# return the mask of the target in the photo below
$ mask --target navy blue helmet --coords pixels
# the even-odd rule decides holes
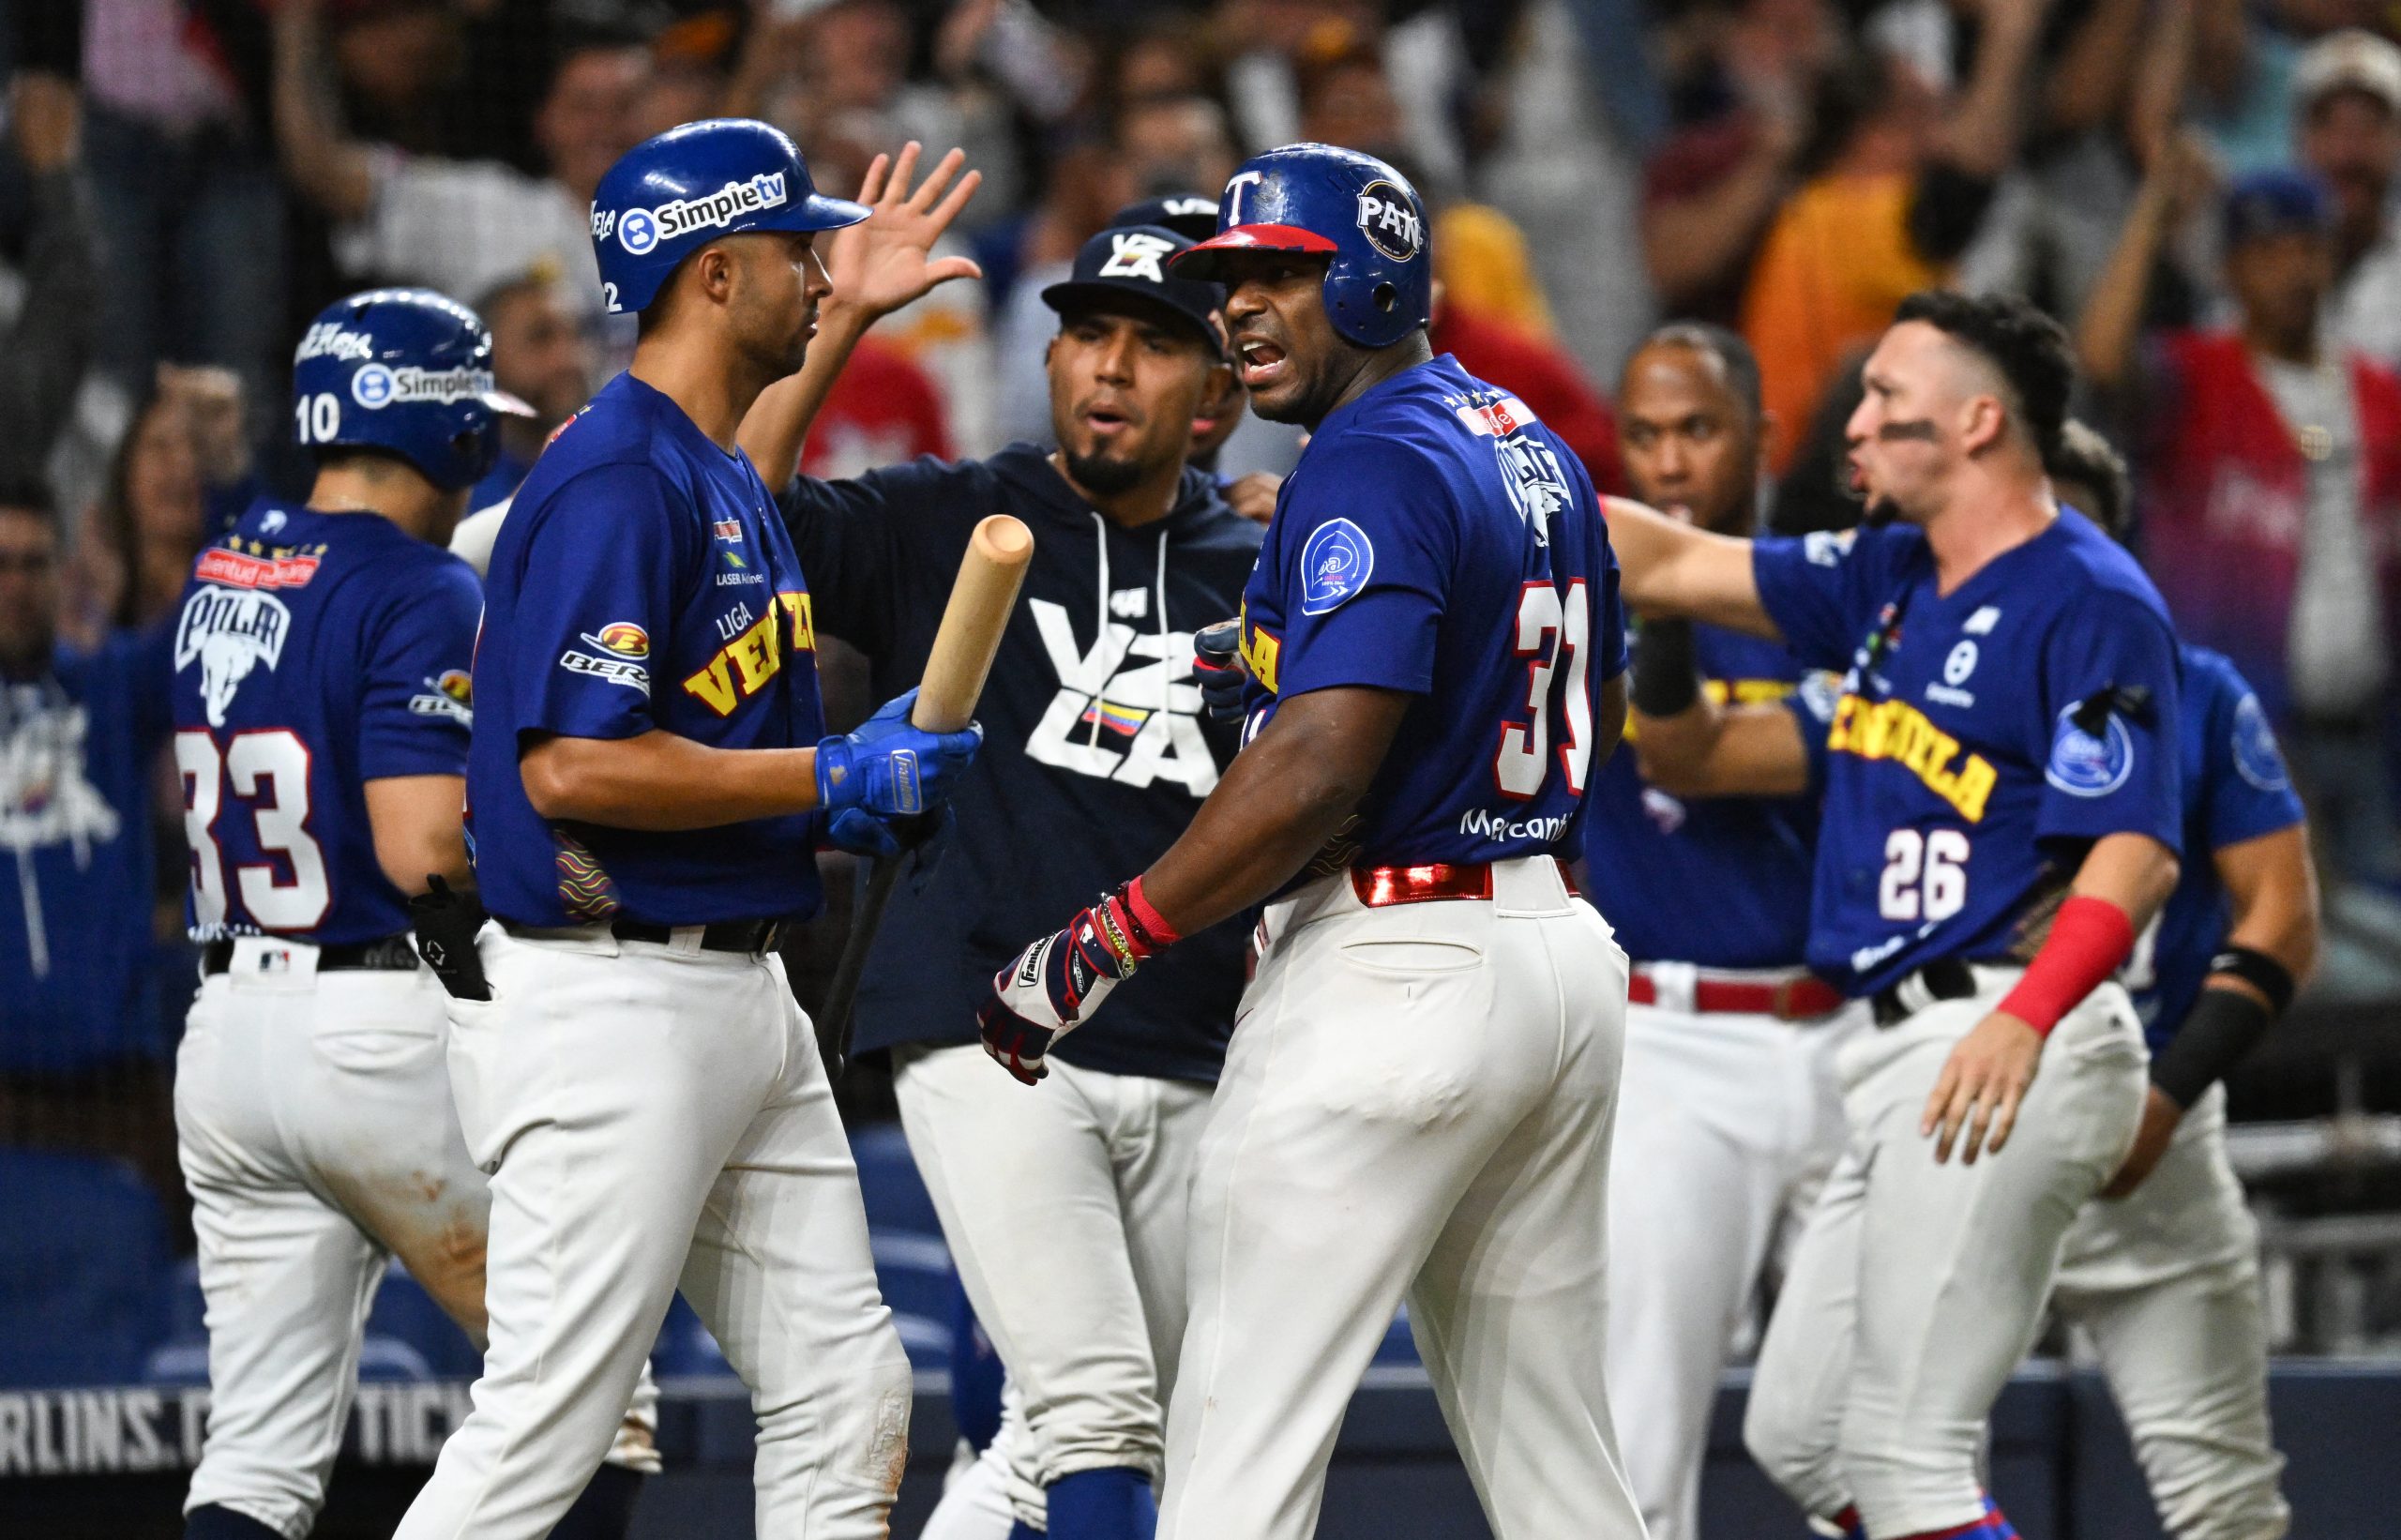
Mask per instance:
[[[1388,347],[1428,323],[1431,308],[1432,272],[1427,216],[1421,200],[1402,174],[1374,157],[1321,143],[1306,143],[1276,148],[1246,160],[1230,181],[1221,199],[1216,234],[1173,260],[1176,276],[1226,281],[1225,254],[1252,251],[1324,255],[1330,259],[1323,293],[1325,307],[1336,332],[1361,347]]]
[[[759,231],[810,232],[838,228],[865,220],[871,212],[863,204],[817,193],[800,149],[784,132],[756,120],[723,118],[687,123],[641,143],[620,159],[599,181],[592,209],[591,226],[606,307],[612,312],[639,312],[651,303],[679,263],[692,252],[727,234]]]
[[[408,462],[438,487],[451,491],[471,486],[490,471],[499,452],[498,415],[532,415],[531,408],[494,386],[491,335],[475,311],[431,290],[397,288],[364,292],[340,300],[319,314],[295,350],[294,379],[295,437],[310,448],[351,446],[385,450]]]

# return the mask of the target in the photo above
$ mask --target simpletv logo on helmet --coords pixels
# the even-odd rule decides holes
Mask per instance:
[[[1414,258],[1423,247],[1422,221],[1412,207],[1408,195],[1392,182],[1379,178],[1366,185],[1357,197],[1357,224],[1376,250],[1393,262],[1406,262]]]
[[[635,208],[625,211],[616,221],[617,240],[629,254],[645,255],[664,240],[671,240],[703,230],[727,226],[743,215],[780,206],[787,202],[787,178],[783,173],[762,173],[746,181],[730,181],[715,192],[698,198],[675,200],[650,209]]]
[[[438,371],[407,365],[396,370],[380,364],[369,364],[352,377],[351,394],[359,406],[375,411],[392,404],[449,403],[491,394],[495,387],[493,373],[462,367]]]

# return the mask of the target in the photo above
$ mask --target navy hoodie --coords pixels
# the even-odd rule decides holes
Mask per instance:
[[[1208,721],[1191,670],[1194,630],[1235,615],[1263,533],[1227,506],[1212,476],[1188,469],[1166,520],[1125,530],[1090,507],[1034,445],[1016,444],[985,460],[950,463],[928,458],[838,483],[799,478],[780,500],[811,594],[816,626],[868,654],[879,701],[917,683],[973,527],[994,512],[1016,515],[1032,528],[1037,547],[977,712],[986,738],[977,764],[954,793],[952,830],[907,862],[870,952],[856,1007],[855,1044],[862,1049],[974,1041],[975,1010],[1003,963],[1116,883],[1145,870],[1184,831],[1236,748],[1234,727]],[[1243,984],[1244,926],[1232,920],[1186,940],[1145,965],[1055,1049],[1065,1062],[1097,1071],[1215,1083]]]

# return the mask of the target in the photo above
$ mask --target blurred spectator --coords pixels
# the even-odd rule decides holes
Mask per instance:
[[[502,415],[502,452],[491,472],[471,491],[468,507],[480,510],[511,496],[555,429],[588,400],[596,387],[594,350],[560,300],[555,287],[535,277],[518,277],[485,294],[473,307],[492,333],[494,384],[534,408],[533,417]]]
[[[230,429],[236,458],[241,445],[239,408],[225,412],[224,375],[190,384],[186,374],[162,367],[155,393],[138,409],[118,450],[100,501],[86,516],[84,536],[74,551],[74,581],[65,620],[66,635],[82,645],[96,646],[112,630],[142,627],[166,613],[177,599],[199,549],[211,533],[207,469],[245,471],[238,458],[229,463],[224,441]]]
[[[2182,143],[2142,188],[2121,244],[2076,331],[2083,369],[2131,425],[2140,479],[2141,548],[2184,637],[2232,657],[2285,734],[2298,778],[2334,870],[2358,877],[2390,877],[2401,868],[2385,754],[2394,717],[2393,624],[2401,602],[2401,377],[2328,339],[2323,320],[2335,266],[2335,210],[2324,189],[2307,174],[2284,170],[2250,174],[2230,186],[2223,203],[2227,277],[2238,311],[2230,329],[2172,331],[2137,346],[2143,294],[2159,246],[2204,181],[2200,148]]]
[[[45,490],[28,484],[0,487],[0,977],[8,981],[6,1009],[0,1009],[0,1141],[81,1145],[131,1156],[170,1199],[179,1192],[164,1061],[169,1040],[152,968],[153,838],[145,802],[145,773],[168,734],[169,628],[113,633],[89,650],[60,643],[61,596],[60,521]]]
[[[1818,80],[1839,55],[1845,38],[1829,0],[1738,0],[1725,8],[1696,7],[1670,30],[1676,43],[1694,56],[1670,98],[1681,120],[1645,167],[1642,213],[1644,259],[1662,308],[1667,313],[1730,326],[1736,323],[1750,264],[1782,199],[1792,190]]]
[[[2401,47],[2364,31],[2348,30],[2320,38],[2303,53],[2295,74],[2296,142],[2301,161],[2317,174],[2333,199],[2336,278],[2327,314],[2327,332],[2335,342],[2368,353],[2391,367],[2401,366],[2401,234],[2391,213],[2396,169],[2401,167]]]
[[[9,294],[0,325],[0,484],[21,485],[38,478],[69,415],[92,355],[103,294],[88,196],[76,166],[80,111],[73,84],[55,76],[27,71],[16,76],[9,92],[10,140],[29,182],[29,211],[18,271],[4,271]]]
[[[589,206],[597,179],[634,141],[629,131],[650,68],[647,51],[605,35],[569,42],[559,49],[534,123],[534,140],[549,174],[534,177],[497,159],[457,160],[407,153],[392,144],[364,142],[345,133],[327,65],[320,15],[327,0],[281,0],[275,11],[274,120],[285,171],[299,190],[336,221],[335,256],[350,277],[422,284],[455,296],[472,296],[528,272],[554,278],[588,330],[596,328],[604,308],[589,229]]]
[[[1818,147],[1804,159],[1808,179],[1782,207],[1759,252],[1744,302],[1742,329],[1759,358],[1774,427],[1770,463],[1784,471],[1821,393],[1851,353],[1881,334],[1899,300],[1914,290],[1940,285],[1949,264],[1967,247],[2018,146],[2028,71],[2049,0],[1976,0],[1981,22],[1971,75],[1948,96],[1896,50],[1871,46],[1845,63],[1821,91],[1813,126]]]
[[[2219,162],[2235,174],[2288,164],[2291,158],[2292,89],[2299,46],[2250,0],[2177,0],[2190,6],[2195,32],[2194,77],[2196,119],[2214,148]]]
[[[928,455],[945,460],[954,456],[939,391],[928,374],[893,347],[870,335],[857,345],[813,421],[800,458],[801,474],[821,479],[846,479]]]
[[[104,364],[124,390],[139,394],[160,359],[213,364],[235,370],[253,391],[273,375],[285,306],[284,211],[255,75],[261,42],[256,7],[188,5],[182,0],[84,0],[83,83],[89,110],[83,146],[98,215],[109,296],[101,314]]]

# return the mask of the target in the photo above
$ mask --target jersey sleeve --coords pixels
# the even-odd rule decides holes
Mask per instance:
[[[1764,536],[1752,541],[1753,577],[1763,606],[1795,656],[1808,667],[1846,671],[1881,605],[1895,596],[1901,562],[1920,538],[1912,530],[1862,528],[1836,532],[1820,531],[1795,537]]]
[[[1437,634],[1449,585],[1457,521],[1442,477],[1392,440],[1358,435],[1344,440],[1322,460],[1310,466],[1307,483],[1291,487],[1276,517],[1292,520],[1291,558],[1283,565],[1285,633],[1281,642],[1276,693],[1283,699],[1328,687],[1371,687],[1424,695],[1432,686]]]
[[[2050,629],[2041,657],[2043,722],[2029,725],[2041,736],[2034,747],[2045,770],[2035,832],[2042,840],[2088,840],[2118,833],[2144,834],[2181,853],[2180,667],[2167,621],[2129,596],[2110,593],[2070,606]]]
[[[2214,660],[2209,666],[2212,696],[2202,759],[2204,780],[2197,798],[2210,850],[2213,852],[2301,824],[2305,815],[2273,729],[2255,693],[2230,664]],[[2184,681],[2188,691],[2205,687],[2197,669]],[[2201,852],[2191,852],[2188,857],[2199,860]]]
[[[445,560],[424,581],[398,586],[367,657],[359,717],[361,778],[368,780],[406,776],[465,775],[472,717],[470,673],[481,605],[480,588],[463,563]]]
[[[515,604],[514,693],[521,705],[518,731],[609,740],[637,736],[657,727],[651,702],[653,649],[665,646],[672,628],[679,576],[690,568],[676,536],[686,515],[672,506],[663,476],[647,465],[614,463],[593,467],[561,485],[541,509],[521,553],[522,583]]]

